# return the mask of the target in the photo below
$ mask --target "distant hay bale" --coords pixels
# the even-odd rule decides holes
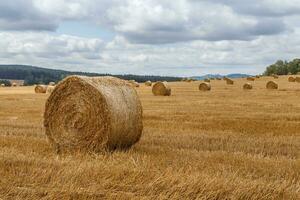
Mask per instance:
[[[17,83],[13,82],[12,85],[14,87],[18,86],[17,85]]]
[[[46,91],[46,93],[50,94],[51,93],[52,93],[55,87],[56,86],[48,85]]]
[[[105,150],[114,150],[118,148],[128,148],[138,142],[141,136],[143,127],[142,120],[142,107],[136,91],[126,81],[112,77],[96,77],[74,76],[69,76],[59,83],[48,99],[45,106],[44,119],[45,132],[50,142],[58,153],[65,151],[80,151],[99,152]]]
[[[291,71],[290,73],[289,71],[288,75],[292,75]]]
[[[251,90],[253,87],[251,83],[246,83],[243,85],[243,89],[246,90]]]
[[[49,84],[47,85],[54,86],[55,84],[55,82],[49,82]]]
[[[210,77],[210,80],[214,80],[216,79],[212,77],[211,79]]]
[[[250,81],[255,81],[255,78],[253,77],[247,77],[247,80]]]
[[[208,78],[204,79],[204,82],[210,83],[210,79],[206,79]]]
[[[278,75],[274,74],[271,76],[275,79],[278,79],[280,77]]]
[[[217,77],[216,80],[223,80],[219,77]]]
[[[3,83],[2,82],[1,87],[5,87],[5,84]]]
[[[211,86],[210,83],[204,82],[199,85],[199,90],[202,91],[210,91],[211,90]]]
[[[261,77],[260,75],[256,75],[255,78],[257,78],[257,79]]]
[[[295,77],[292,77],[292,76],[288,78],[288,81],[291,82],[295,82],[296,81]]]
[[[131,86],[135,87],[139,87],[139,83],[134,80],[130,80],[126,82],[130,83]]]
[[[46,93],[47,89],[47,86],[45,85],[37,85],[36,87],[35,85],[34,91],[35,89],[35,93]]]
[[[156,96],[170,96],[171,94],[171,89],[167,82],[157,82],[153,85],[152,89],[152,93]]]
[[[182,82],[186,82],[187,80],[187,78],[182,78],[181,80]]]
[[[278,89],[278,84],[274,81],[269,81],[268,83],[267,81],[266,88],[269,89]]]
[[[230,78],[226,78],[226,83],[229,85],[233,85],[234,83],[235,82],[231,79]]]
[[[145,84],[147,86],[152,86],[152,82],[150,81],[146,81]]]

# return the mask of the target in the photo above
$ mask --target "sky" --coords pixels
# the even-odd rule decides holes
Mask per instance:
[[[300,57],[300,0],[136,0],[10,0],[0,2],[0,64],[25,64],[50,68],[81,71],[117,74],[125,74],[187,76],[236,73],[259,74],[263,72],[265,67],[280,59],[289,60]]]

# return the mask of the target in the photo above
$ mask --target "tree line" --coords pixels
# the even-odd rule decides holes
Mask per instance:
[[[57,82],[68,76],[72,75],[95,76],[107,76],[111,74],[90,73],[82,72],[75,72],[60,70],[56,70],[37,67],[24,65],[0,65],[0,78],[2,81],[7,83],[6,79],[24,80],[24,85],[43,84],[47,84],[50,82]],[[134,80],[138,82],[144,82],[149,80],[152,81],[178,81],[182,79],[179,77],[159,76],[137,75],[132,75],[112,75],[125,80]]]
[[[300,72],[300,59],[296,58],[298,59],[294,59],[291,61],[287,61],[279,60],[275,63],[267,67],[264,73],[264,75],[268,75],[267,76],[274,74],[281,75],[296,74]]]

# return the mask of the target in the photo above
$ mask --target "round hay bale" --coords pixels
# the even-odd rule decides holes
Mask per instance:
[[[46,91],[46,93],[50,93],[48,94],[52,93],[55,87],[56,86],[48,85]]]
[[[159,82],[161,81],[157,82],[153,85],[152,89],[152,93],[156,96],[170,96],[171,94],[171,89],[167,82]]]
[[[260,75],[256,75],[255,78],[257,78],[257,79],[261,77]]]
[[[255,78],[253,77],[247,77],[247,80],[250,81],[255,81]]]
[[[274,74],[271,76],[275,79],[278,79],[280,77],[278,75]]]
[[[152,82],[150,81],[146,81],[145,84],[147,86],[152,86]]]
[[[46,135],[51,143],[58,153],[65,151],[87,151],[100,152],[104,150],[114,150],[118,148],[128,148],[139,141],[143,130],[142,117],[142,107],[136,91],[126,81],[109,76],[101,77],[69,76],[59,83],[49,97],[46,103],[44,115],[44,123]]]
[[[5,84],[3,83],[2,82],[1,87],[5,87]]]
[[[269,89],[278,89],[278,84],[274,81],[269,81],[268,83],[267,81],[266,88]]]
[[[47,85],[54,86],[55,86],[55,82],[49,82],[49,84]]]
[[[296,77],[295,80],[297,83],[300,83],[300,77]]]
[[[229,85],[233,85],[234,83],[235,82],[231,79],[230,78],[226,78],[226,83]]]
[[[288,78],[288,81],[291,82],[295,82],[297,80],[295,78],[291,76],[291,77]]]
[[[208,78],[204,79],[204,82],[210,83],[210,79],[206,79]]]
[[[251,90],[253,87],[251,83],[246,83],[243,85],[243,89],[246,90]]]
[[[223,80],[219,77],[217,77],[216,80]]]
[[[13,82],[12,85],[12,87],[16,87],[17,85],[17,83]]]
[[[37,85],[36,87],[35,85],[34,91],[35,89],[35,93],[46,93],[47,89],[47,86],[45,85]]]
[[[211,86],[210,83],[203,82],[203,84],[202,82],[199,86],[199,90],[202,91],[210,91],[211,90]]]

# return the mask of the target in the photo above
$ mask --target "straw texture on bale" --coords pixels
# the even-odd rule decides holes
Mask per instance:
[[[233,85],[234,83],[235,82],[231,79],[230,78],[226,78],[226,83],[229,85]]]
[[[251,90],[253,88],[251,83],[246,83],[243,85],[243,89],[246,90]]]
[[[167,82],[157,82],[153,85],[152,89],[152,93],[156,96],[170,96],[171,94],[171,89]]]
[[[300,77],[296,77],[295,80],[297,83],[300,83]]]
[[[199,86],[199,90],[202,91],[210,91],[211,90],[211,86],[210,83],[203,82],[203,84],[202,82]]]
[[[97,152],[105,150],[113,150],[117,148],[128,148],[140,140],[143,128],[142,119],[142,107],[136,91],[132,86],[125,81],[114,77],[97,77],[71,76],[66,78],[57,85],[47,100],[44,115],[44,123],[46,134],[50,142],[58,153],[67,150],[76,151],[80,150]]]
[[[210,81],[210,79],[204,79],[204,83],[205,82],[209,83]]]
[[[278,89],[278,84],[274,81],[269,81],[268,83],[267,81],[266,88],[269,89]]]
[[[46,93],[47,89],[47,86],[45,85],[37,85],[36,87],[35,85],[34,91],[35,89],[35,93]]]
[[[247,77],[247,80],[250,81],[255,81],[255,78],[253,77]]]
[[[49,82],[49,84],[47,85],[54,86],[55,84],[55,82]]]
[[[150,81],[146,81],[145,84],[147,86],[152,86],[152,82]]]
[[[48,85],[46,91],[46,93],[50,93],[48,94],[52,93],[55,87],[56,86]]]
[[[288,81],[291,82],[295,82],[297,80],[295,78],[291,76],[291,77],[288,78]]]

